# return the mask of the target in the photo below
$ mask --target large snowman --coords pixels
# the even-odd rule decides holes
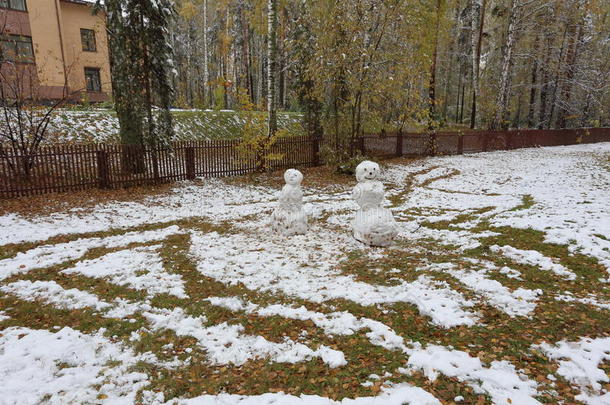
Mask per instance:
[[[271,225],[274,231],[287,236],[298,234],[305,234],[307,230],[307,216],[303,208],[302,203],[303,194],[301,188],[301,183],[303,179],[302,173],[295,169],[289,169],[283,174],[286,184],[279,193],[278,198],[278,204],[271,217]]]
[[[398,232],[398,228],[396,223],[390,210],[382,207],[384,200],[384,186],[378,179],[380,172],[380,168],[377,163],[370,161],[363,161],[356,167],[356,176],[358,183],[353,189],[352,196],[360,208],[357,212],[352,222],[353,237],[363,243],[372,246],[386,246],[390,244],[396,236]]]

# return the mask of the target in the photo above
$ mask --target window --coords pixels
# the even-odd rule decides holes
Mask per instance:
[[[0,59],[18,62],[33,63],[34,61],[34,56],[32,42],[32,38],[30,37],[15,35],[7,35],[0,38],[1,43],[0,52]]]
[[[84,68],[85,73],[86,89],[90,92],[101,92],[100,69],[96,68]]]
[[[96,47],[95,32],[94,30],[81,28],[80,33],[81,33],[81,37],[82,47],[83,51],[96,52]]]
[[[27,11],[26,4],[25,0],[0,0],[0,8],[5,8],[15,10],[23,11]]]

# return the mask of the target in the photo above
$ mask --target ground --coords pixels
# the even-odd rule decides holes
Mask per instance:
[[[48,140],[54,142],[70,142],[87,143],[114,142],[118,141],[119,125],[116,113],[112,110],[82,107],[78,109],[59,109],[54,115],[49,128]],[[240,137],[245,120],[244,112],[229,110],[171,110],[175,125],[176,140],[183,141],[217,139],[224,139]],[[291,135],[302,135],[301,114],[290,112],[278,112],[278,125],[280,129],[285,128]],[[264,112],[254,113],[264,115]]]
[[[308,235],[285,238],[270,233],[267,222],[281,184],[281,173],[237,179],[196,181],[158,190],[152,197],[140,192],[115,202],[108,196],[95,206],[84,194],[63,204],[54,200],[44,212],[35,198],[20,207],[7,203],[0,221],[0,404],[70,403],[221,404],[465,404],[610,403],[610,143],[383,162],[387,201],[401,228],[399,239],[389,249],[367,248],[350,238],[349,224],[356,207],[349,194],[356,180],[318,168],[305,170],[304,193],[311,226]]]

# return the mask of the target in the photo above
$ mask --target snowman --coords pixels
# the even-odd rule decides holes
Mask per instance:
[[[302,203],[303,194],[301,188],[301,183],[303,179],[302,173],[295,169],[288,169],[284,174],[284,178],[286,183],[278,195],[278,204],[271,217],[271,225],[273,230],[286,236],[298,234],[305,234],[307,230],[307,216],[303,208]]]
[[[386,209],[381,206],[384,201],[384,185],[377,179],[381,169],[377,163],[370,161],[363,161],[356,167],[356,176],[358,183],[353,189],[352,196],[360,208],[357,212],[352,222],[353,237],[361,242],[370,246],[388,246],[396,236],[398,232],[398,227],[390,210]]]

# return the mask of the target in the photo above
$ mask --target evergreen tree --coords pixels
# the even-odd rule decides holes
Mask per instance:
[[[115,105],[120,125],[121,142],[130,145],[149,145],[154,146],[167,143],[173,136],[173,128],[170,110],[173,97],[172,75],[175,73],[172,48],[169,43],[169,27],[175,14],[173,0],[106,0],[104,6],[98,1],[97,8],[104,7],[107,14],[107,27],[110,47],[112,80]],[[131,171],[142,170],[141,164],[132,163]],[[159,108],[158,112],[152,111],[155,105]]]

